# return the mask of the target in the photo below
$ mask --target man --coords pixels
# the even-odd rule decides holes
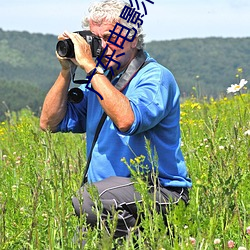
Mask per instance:
[[[172,202],[176,203],[181,200],[188,204],[188,190],[191,186],[191,181],[187,176],[187,171],[180,147],[181,147],[179,117],[180,119],[179,90],[173,75],[166,68],[159,64],[143,50],[143,38],[141,25],[128,23],[120,15],[126,3],[117,0],[106,0],[92,5],[84,22],[84,26],[101,39],[105,53],[100,64],[106,69],[104,74],[98,66],[91,79],[91,88],[81,87],[85,96],[79,104],[68,101],[68,91],[71,79],[71,70],[74,64],[87,73],[93,73],[97,63],[93,60],[90,47],[83,37],[76,33],[65,32],[59,39],[71,39],[74,45],[75,55],[73,59],[62,58],[57,55],[62,68],[58,78],[45,98],[40,121],[40,125],[43,130],[49,129],[53,132],[64,132],[87,133],[87,156],[91,158],[87,174],[87,181],[97,188],[103,208],[101,217],[104,221],[108,214],[112,217],[113,210],[119,210],[117,227],[115,237],[127,235],[136,222],[137,218],[136,202],[141,202],[140,194],[136,192],[129,168],[120,160],[124,157],[127,162],[139,155],[145,155],[144,165],[158,173],[157,198],[157,206],[161,211],[165,211],[165,207]],[[85,214],[87,218],[87,223],[94,226],[98,220],[92,208],[94,204],[84,184],[79,192],[83,199],[82,205],[78,198],[73,198],[73,204],[77,215]],[[150,143],[151,151],[156,152],[158,161],[156,166],[152,166],[146,148],[146,140]],[[104,111],[107,115],[96,142],[91,151],[91,146],[100,120]],[[124,40],[126,31],[122,27],[128,27],[132,33]],[[119,32],[113,32],[117,23],[122,24],[116,28],[124,35],[119,37]],[[149,192],[155,192],[151,188]]]

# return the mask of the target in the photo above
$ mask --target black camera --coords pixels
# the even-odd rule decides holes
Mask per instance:
[[[102,51],[102,42],[100,38],[94,35],[91,31],[87,30],[83,31],[79,31],[73,32],[80,34],[87,42],[90,45],[93,57],[98,57],[101,55]],[[59,40],[56,46],[56,50],[59,56],[64,57],[71,58],[75,58],[74,45],[71,40],[72,39],[66,39],[64,40]]]

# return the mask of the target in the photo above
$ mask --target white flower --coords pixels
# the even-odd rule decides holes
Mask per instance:
[[[21,207],[20,209],[20,213],[23,214],[25,211],[24,207]]]
[[[250,130],[248,130],[244,132],[245,137],[246,136],[250,136]]]
[[[247,250],[246,247],[243,247],[241,246],[237,249],[240,250]]]
[[[248,81],[244,80],[246,79],[241,79],[240,83],[238,84],[231,84],[231,86],[227,88],[227,93],[234,93],[239,91],[246,85]]]
[[[196,244],[196,239],[194,237],[190,237],[189,239],[191,244],[194,245]]]
[[[221,242],[222,241],[218,238],[217,238],[215,239],[214,240],[214,244],[220,244]]]

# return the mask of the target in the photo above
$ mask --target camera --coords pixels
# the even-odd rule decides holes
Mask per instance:
[[[83,31],[79,31],[73,32],[80,34],[87,42],[90,45],[93,58],[94,57],[98,57],[101,55],[102,51],[102,42],[100,38],[96,36],[89,30],[85,30]],[[58,41],[56,46],[56,50],[59,56],[64,57],[70,58],[74,58],[75,57],[74,46],[73,41],[72,43],[71,39],[67,39]]]

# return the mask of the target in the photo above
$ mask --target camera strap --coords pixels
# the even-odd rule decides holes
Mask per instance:
[[[146,61],[146,56],[143,51],[144,50],[139,50],[136,57],[133,59],[125,71],[119,79],[115,86],[119,91],[123,91],[140,69],[147,65],[150,61]],[[82,182],[81,186],[83,186],[87,181],[87,175],[90,163],[92,156],[92,154],[94,147],[107,116],[108,115],[104,112],[97,126],[97,127],[92,144],[85,168]],[[108,75],[108,79],[109,77],[111,75]],[[110,71],[109,74],[111,73]]]

